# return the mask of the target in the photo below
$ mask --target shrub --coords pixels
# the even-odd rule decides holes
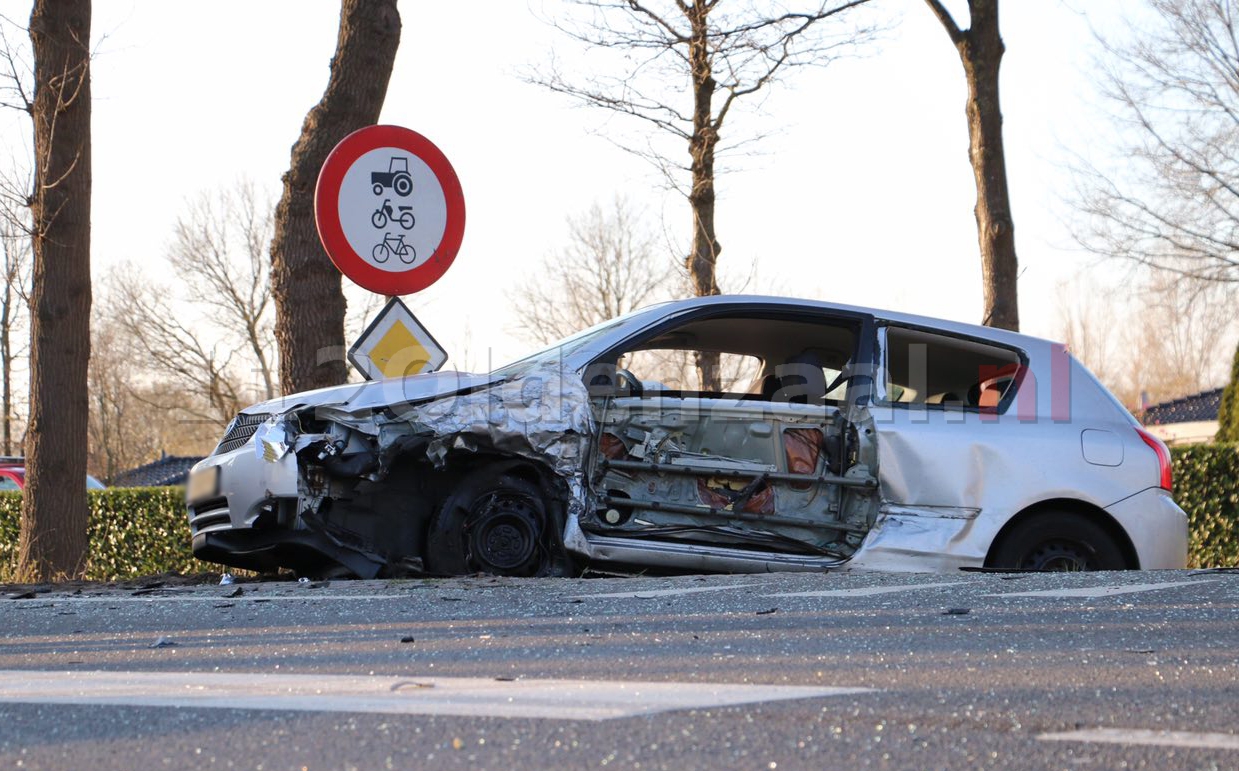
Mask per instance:
[[[92,580],[114,580],[174,571],[182,574],[217,571],[220,567],[193,559],[183,488],[175,487],[114,488],[89,492],[91,509],[89,528],[90,552],[86,577]],[[12,574],[17,556],[21,501],[21,493],[0,493],[0,575]]]
[[[1239,446],[1232,444],[1202,444],[1172,448],[1176,500],[1189,516],[1189,567],[1239,567]]]

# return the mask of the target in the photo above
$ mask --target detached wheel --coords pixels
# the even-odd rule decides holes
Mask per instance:
[[[484,469],[465,478],[445,501],[431,528],[427,543],[426,565],[430,572],[448,575],[459,575],[479,572],[498,575],[530,576],[545,572],[554,563],[547,546],[546,531],[548,516],[541,492],[536,486],[524,480]]]
[[[994,555],[993,567],[1010,569],[1070,572],[1087,571],[1122,570],[1127,568],[1121,549],[1101,526],[1081,516],[1059,512],[1053,512],[1037,516],[1019,524],[1006,535]]]

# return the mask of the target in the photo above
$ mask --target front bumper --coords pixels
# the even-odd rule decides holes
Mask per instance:
[[[305,551],[314,545],[296,536],[283,520],[294,514],[298,493],[296,459],[291,453],[274,461],[264,460],[256,448],[256,441],[252,438],[238,448],[210,456],[193,467],[187,489],[192,492],[187,503],[194,556],[199,559],[257,571],[275,570],[290,549]]]
[[[327,566],[338,564],[360,577],[367,578],[375,577],[385,562],[377,556],[371,556],[359,550],[345,548],[325,534],[307,530],[280,529],[220,530],[195,534],[191,545],[195,557],[202,560],[260,572],[273,572],[283,568],[302,574],[319,573]]]
[[[298,491],[296,457],[289,453],[274,461],[263,459],[255,448],[256,442],[252,439],[243,446],[230,452],[209,456],[191,469],[190,490],[195,487],[193,478],[201,474],[216,473],[218,477],[211,486],[212,491],[188,501],[190,526],[193,535],[224,530],[253,528],[260,518],[270,515],[273,504],[281,499],[297,499]]]

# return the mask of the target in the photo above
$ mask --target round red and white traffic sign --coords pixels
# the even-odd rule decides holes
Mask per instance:
[[[332,261],[343,274],[365,289],[385,295],[403,295],[423,290],[439,279],[451,265],[463,240],[465,217],[464,199],[459,180],[445,155],[423,135],[399,126],[380,125],[363,128],[345,137],[329,154],[319,175],[315,193],[315,214],[320,240]]]

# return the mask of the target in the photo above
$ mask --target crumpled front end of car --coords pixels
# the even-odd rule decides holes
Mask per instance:
[[[446,499],[477,476],[478,469],[502,467],[539,488],[539,497],[551,502],[537,537],[559,540],[568,511],[579,509],[582,461],[591,427],[588,397],[579,375],[550,366],[498,384],[421,401],[327,400],[272,414],[242,413],[232,424],[216,452],[193,469],[189,505],[195,555],[206,560],[257,570],[284,568],[315,575],[350,574],[365,577],[422,573],[428,542],[435,538],[436,518]],[[502,539],[501,529],[490,537]]]

